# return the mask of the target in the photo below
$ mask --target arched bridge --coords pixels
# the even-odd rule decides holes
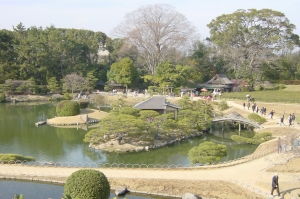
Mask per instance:
[[[225,116],[221,117],[217,117],[213,119],[213,122],[223,122],[227,121],[230,122],[234,122],[246,124],[252,126],[256,128],[263,128],[256,122],[254,122],[247,119],[242,116],[236,112],[233,112]]]

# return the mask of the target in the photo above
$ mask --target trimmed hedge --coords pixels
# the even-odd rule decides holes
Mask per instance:
[[[4,93],[0,93],[0,103],[3,102],[5,102],[5,94]]]
[[[222,111],[229,108],[227,102],[226,101],[222,101],[218,103],[218,108],[221,112]]]
[[[57,104],[56,108],[56,112],[58,116],[71,116],[78,115],[80,112],[80,108],[78,103],[74,101],[70,101],[64,100],[66,101],[62,101]]]
[[[17,154],[0,154],[0,161],[3,162],[9,162],[24,161],[35,161],[35,158],[30,156],[24,156]]]
[[[86,199],[90,198],[97,199],[108,199],[110,195],[110,185],[105,175],[101,172],[97,170],[87,169],[83,169],[75,172],[70,175],[67,180],[65,185],[64,186],[64,194],[73,198],[77,198]]]
[[[232,135],[231,138],[231,139],[239,144],[243,143],[252,144],[254,145],[259,144],[266,141],[270,140],[272,136],[272,134],[268,132],[261,132],[263,133],[258,133],[252,138],[248,138],[236,135]]]
[[[260,124],[266,122],[266,119],[254,113],[250,113],[248,116],[248,119],[252,121],[260,123]]]

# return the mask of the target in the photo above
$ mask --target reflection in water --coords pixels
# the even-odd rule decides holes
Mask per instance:
[[[26,156],[33,156],[38,161],[71,162],[115,163],[134,164],[162,164],[189,165],[189,161],[187,157],[188,152],[192,147],[196,146],[205,141],[212,141],[217,143],[224,144],[228,147],[228,155],[221,160],[222,161],[235,159],[250,154],[255,150],[257,146],[249,145],[238,145],[231,141],[230,136],[239,133],[229,129],[226,125],[223,133],[220,124],[215,124],[212,129],[213,134],[209,134],[201,138],[196,138],[178,143],[163,148],[152,150],[147,152],[116,154],[118,153],[108,153],[88,148],[88,143],[83,143],[84,136],[88,132],[80,128],[58,128],[46,125],[35,127],[34,122],[51,118],[55,115],[55,104],[29,105],[19,105],[21,104],[12,105],[7,103],[5,104],[0,104],[0,153],[14,153]],[[246,131],[242,131],[241,135],[247,137],[253,136],[253,132]]]

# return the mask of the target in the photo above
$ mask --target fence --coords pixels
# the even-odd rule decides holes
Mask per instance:
[[[267,142],[260,145],[258,147],[253,153],[247,156],[232,160],[222,162],[218,162],[207,165],[193,165],[195,166],[190,165],[176,164],[178,165],[173,164],[169,165],[165,164],[136,164],[114,163],[96,163],[90,162],[92,163],[86,162],[54,162],[36,161],[32,162],[28,161],[0,161],[0,164],[18,164],[26,166],[39,167],[50,167],[73,168],[125,168],[132,169],[206,169],[220,167],[224,167],[231,166],[243,163],[262,157],[266,155],[277,151],[277,143],[276,139],[271,141]]]
[[[1,161],[0,164],[6,165],[7,164],[15,164],[19,165],[28,166],[24,169],[20,169],[17,167],[13,168],[14,165],[7,165],[6,169],[0,169],[0,179],[5,179],[16,180],[14,179],[39,182],[43,182],[55,184],[64,184],[64,183],[68,176],[65,172],[59,169],[57,170],[47,170],[47,168],[53,167],[56,168],[103,168],[146,169],[156,169],[160,170],[167,169],[206,169],[226,167],[244,163],[264,156],[271,153],[274,153],[274,155],[278,155],[277,150],[277,140],[273,140],[262,144],[250,155],[237,159],[229,161],[216,163],[211,165],[197,165],[193,166],[189,165],[174,164],[170,165],[162,164],[137,164],[109,163],[98,163],[76,162],[52,162],[38,161],[34,162],[22,161]],[[264,190],[254,186],[256,182],[243,182],[232,179],[228,181],[233,183],[245,189],[266,197],[269,196],[269,191]],[[176,196],[171,193],[153,193],[138,191],[131,190],[131,192],[142,193],[154,195],[159,195],[169,197],[179,197],[181,196]],[[270,159],[272,166],[280,163],[284,166],[293,156],[281,156],[285,158],[284,160],[280,161],[276,158],[276,162]],[[298,176],[292,173],[291,176],[294,182],[300,180]],[[39,170],[34,170],[34,167],[43,167],[46,169]],[[118,176],[125,171],[116,171]],[[139,178],[139,176],[132,176],[135,178]],[[206,179],[209,180],[209,177]],[[287,169],[289,169],[286,165]]]

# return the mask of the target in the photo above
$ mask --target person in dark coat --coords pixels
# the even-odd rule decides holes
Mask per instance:
[[[281,199],[279,189],[278,179],[278,175],[276,172],[272,179],[272,186],[271,195],[273,198],[273,191],[276,189],[279,199],[280,197]]]

